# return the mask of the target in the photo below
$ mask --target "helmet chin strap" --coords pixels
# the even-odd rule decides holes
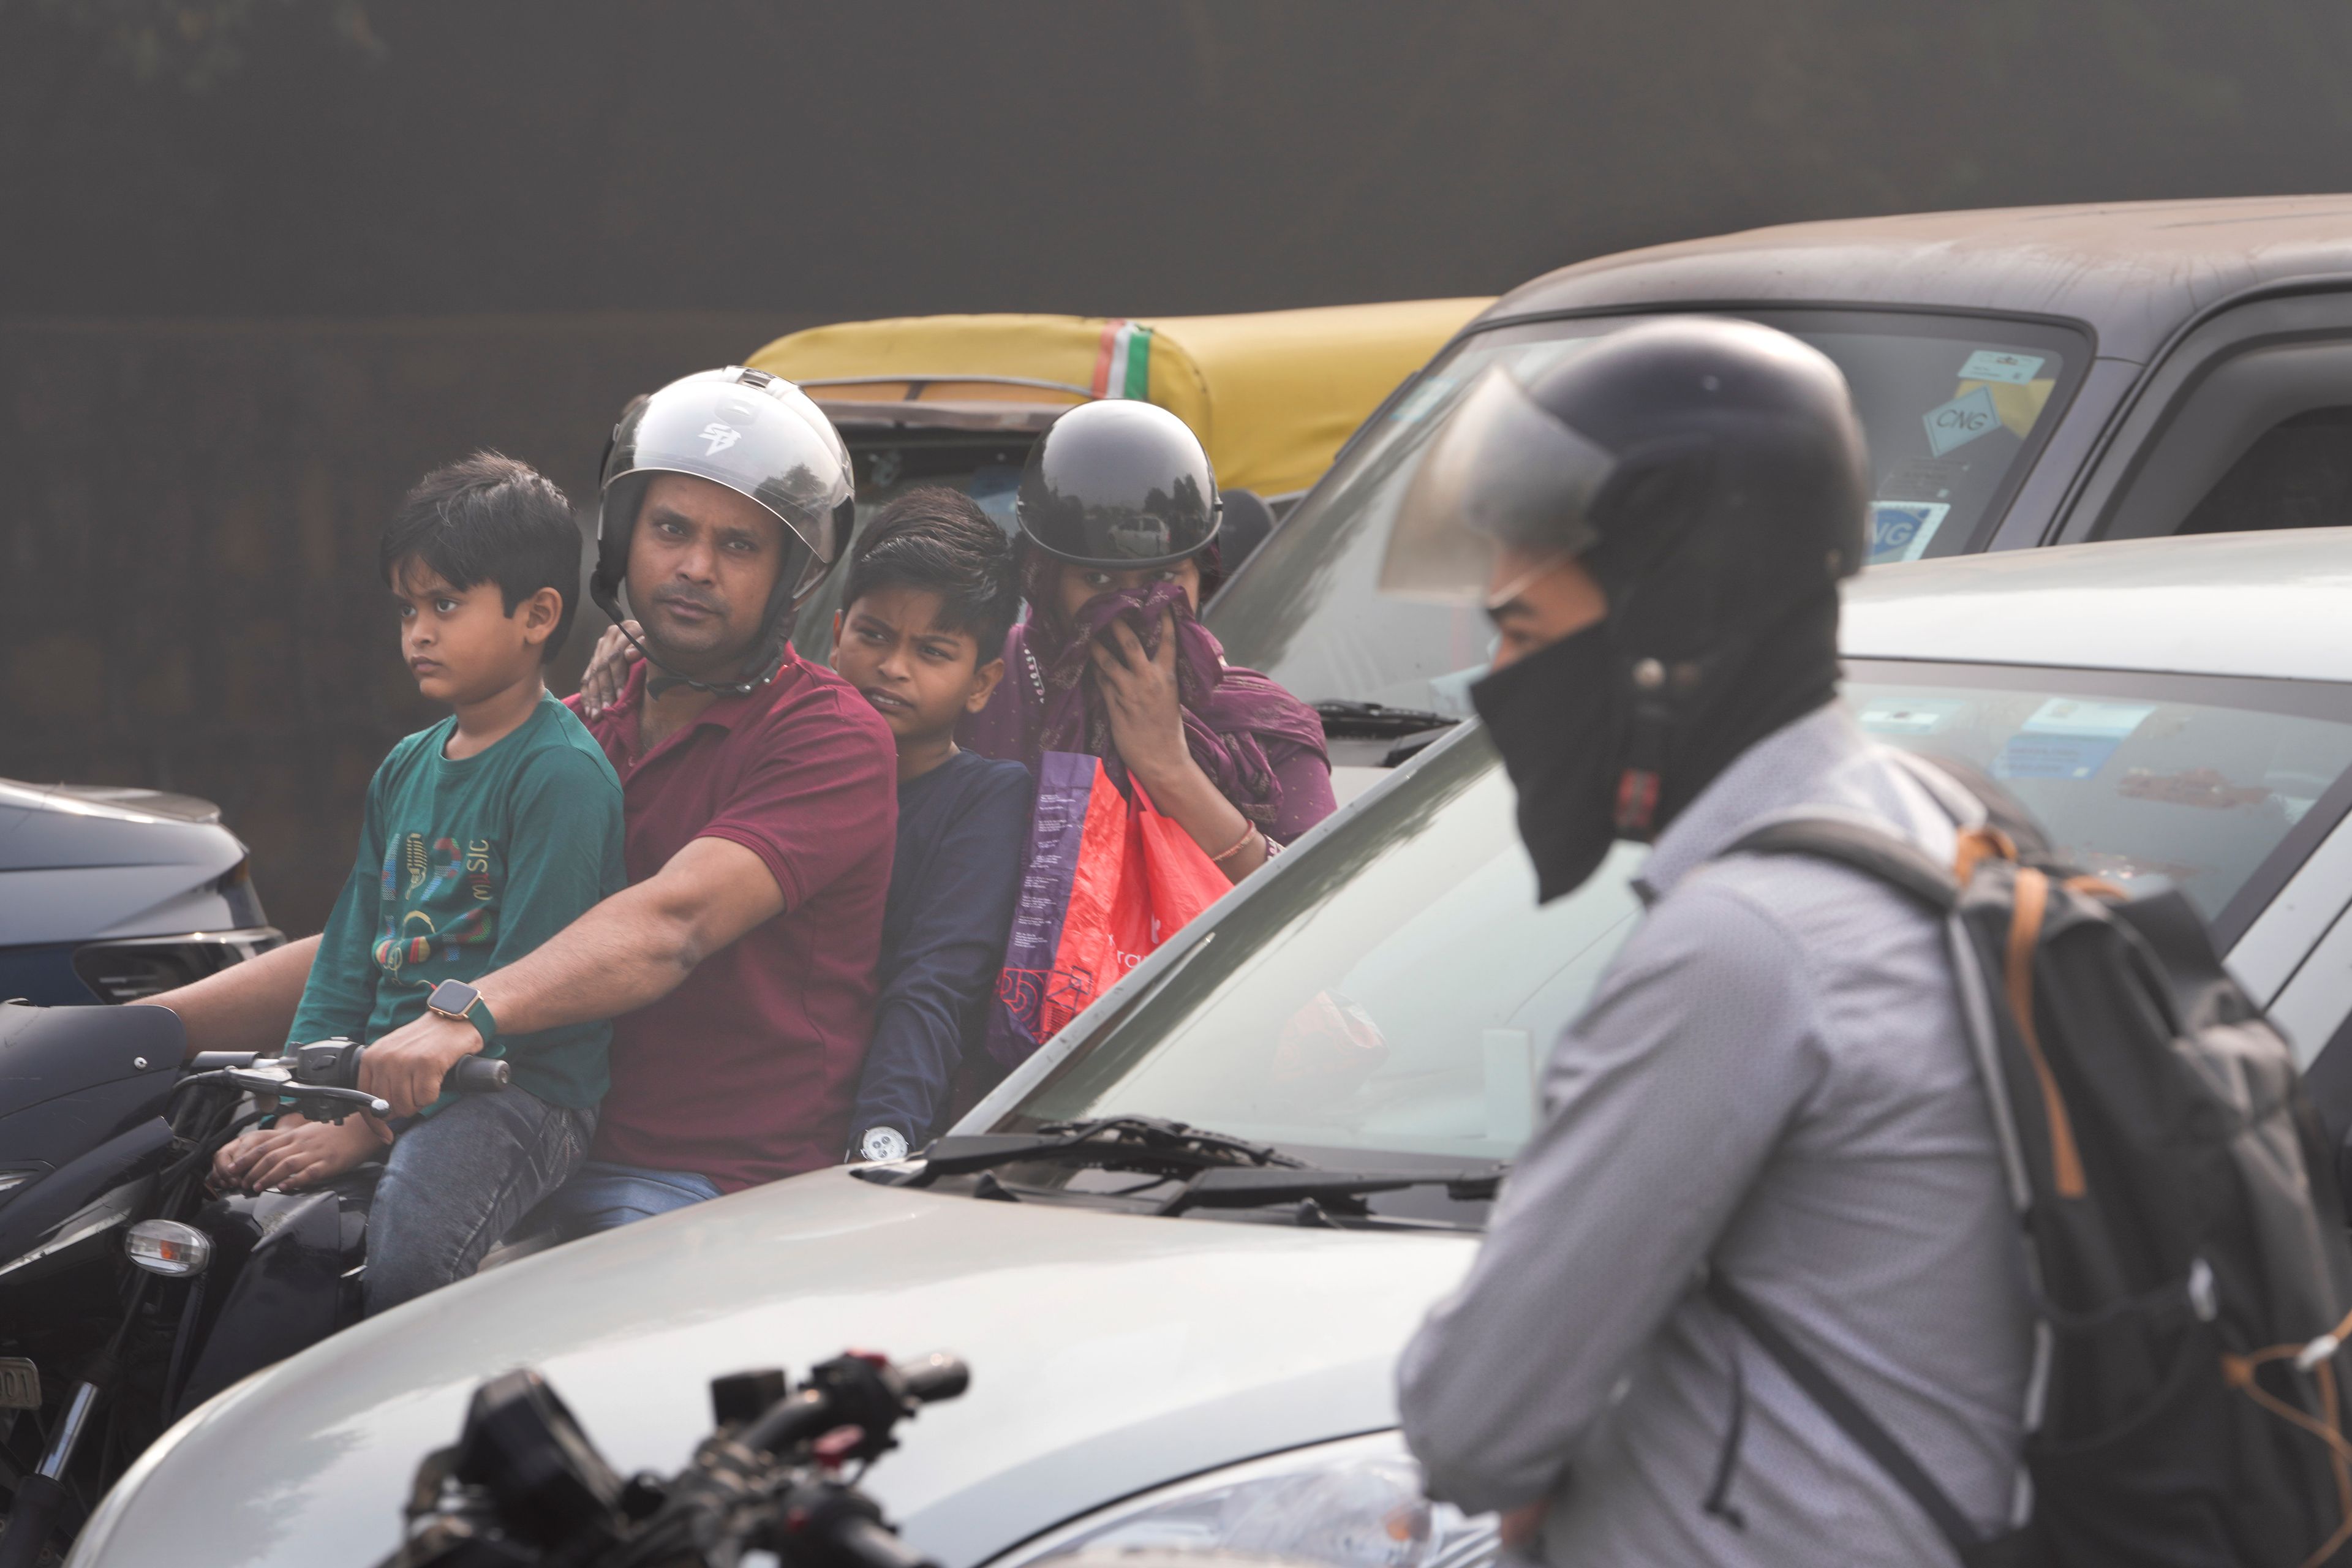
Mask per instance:
[[[733,681],[709,682],[676,672],[656,656],[640,637],[630,632],[616,593],[600,579],[591,576],[590,595],[656,675],[648,678],[649,696],[681,688],[725,696],[748,696],[772,680],[781,668],[795,616],[788,600],[780,612],[772,601],[760,646],[767,651],[758,674]]]

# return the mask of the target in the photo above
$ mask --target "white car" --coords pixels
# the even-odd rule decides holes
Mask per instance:
[[[963,1131],[1014,1136],[1062,1121],[1125,1114],[1169,1118],[1278,1149],[1326,1170],[1414,1173],[1416,1183],[1366,1195],[1266,1196],[1035,1156],[944,1177],[919,1162],[818,1172],[522,1260],[368,1322],[225,1392],[167,1434],[96,1511],[71,1561],[110,1568],[372,1564],[394,1547],[408,1478],[425,1452],[453,1440],[473,1385],[517,1364],[542,1368],[620,1470],[677,1468],[709,1426],[708,1379],[751,1366],[801,1367],[850,1345],[967,1357],[971,1394],[922,1415],[871,1479],[912,1542],[952,1568],[1024,1563],[1078,1544],[1233,1547],[1353,1568],[1467,1568],[1494,1554],[1492,1522],[1424,1506],[1393,1430],[1392,1362],[1416,1322],[1470,1262],[1491,1177],[1528,1135],[1537,1063],[1635,919],[1636,847],[1622,847],[1582,890],[1538,911],[1502,773],[1475,724],[1463,726],[1320,829],[1142,965],[971,1114]],[[1888,743],[1964,757],[2009,783],[2077,859],[2122,882],[2168,877],[2203,910],[2239,975],[2311,1056],[2336,1037],[2352,1005],[2352,530],[2162,540],[1958,558],[1869,573],[1849,590],[1847,704]]]

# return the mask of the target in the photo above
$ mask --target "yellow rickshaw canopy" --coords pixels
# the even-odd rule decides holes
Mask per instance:
[[[810,387],[818,402],[1070,403],[1105,396],[1143,397],[1180,416],[1202,440],[1222,484],[1276,496],[1306,489],[1327,468],[1342,443],[1391,390],[1490,301],[1485,299],[1448,299],[1222,315],[1117,319],[1042,314],[940,315],[835,323],[789,334],[759,350],[747,363]]]

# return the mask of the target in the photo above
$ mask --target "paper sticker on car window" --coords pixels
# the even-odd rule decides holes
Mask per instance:
[[[1951,508],[1949,503],[1877,500],[1872,503],[1873,534],[1868,561],[1872,565],[1916,560],[1922,556]]]
[[[1986,381],[2021,384],[2033,380],[2045,362],[2045,358],[1995,350],[1979,350],[1970,354],[1958,373],[1960,381]]]
[[[2156,709],[2154,704],[2096,701],[2078,699],[2053,698],[2037,710],[2021,726],[2026,732],[2090,735],[2122,740],[2133,732]]]
[[[2001,426],[2002,419],[1989,387],[1982,385],[1928,412],[1922,417],[1933,456],[1943,456]]]
[[[1997,779],[2042,778],[2080,780],[2094,777],[2122,743],[2156,708],[2151,704],[2114,703],[2071,699],[2052,699],[2036,710],[1994,760],[1992,771]]]
[[[1867,702],[1857,716],[1858,724],[1866,732],[1900,737],[1916,737],[1936,733],[1948,721],[1969,706],[1966,698],[1915,699],[1878,698]]]

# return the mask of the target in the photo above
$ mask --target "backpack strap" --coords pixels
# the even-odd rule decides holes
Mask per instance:
[[[1959,889],[1955,875],[1913,845],[1885,831],[1841,817],[1820,816],[1784,819],[1769,823],[1750,832],[1722,852],[1727,854],[1804,854],[1837,861],[1910,894],[1940,914],[1957,907]]]
[[[1959,869],[1946,868],[1906,839],[1864,821],[1823,815],[1768,821],[1721,853],[1802,854],[1832,860],[1909,894],[1943,920],[1973,1064],[1990,1102],[1995,1137],[2013,1206],[2023,1216],[2032,1199],[1994,1042],[1994,1025],[1985,1006],[1983,972],[1958,910],[1962,880],[1985,854],[2014,855],[2008,831],[1980,817],[1959,826]],[[1748,1332],[1806,1394],[1916,1503],[1966,1564],[2007,1563],[2019,1535],[1979,1536],[1958,1508],[1898,1442],[1822,1366],[1793,1343],[1757,1302],[1711,1267],[1705,1289],[1711,1301]],[[2023,1424],[2030,1432],[2039,1426],[2053,1348],[2047,1321],[2037,1321]],[[2021,1484],[2013,1522],[2021,1522],[2031,1491]],[[1934,791],[1944,803],[1959,784],[1945,778]],[[2024,1259],[2027,1278],[2039,1281],[2030,1247]]]
[[[1737,1288],[1718,1270],[1710,1268],[1705,1289],[1709,1299],[1744,1329],[1840,1429],[1912,1499],[1966,1563],[1986,1542],[1954,1502],[1891,1433],[1855,1401],[1828,1371],[1794,1343],[1754,1300]]]

